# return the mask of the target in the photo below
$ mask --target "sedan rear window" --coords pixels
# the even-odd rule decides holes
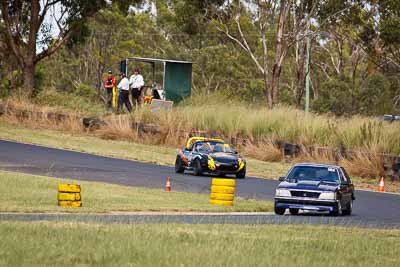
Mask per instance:
[[[287,177],[288,180],[307,181],[319,181],[339,183],[339,178],[337,172],[335,168],[315,166],[295,166],[291,171]]]

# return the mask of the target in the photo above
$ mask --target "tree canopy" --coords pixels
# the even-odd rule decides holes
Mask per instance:
[[[307,71],[307,51],[310,52],[309,68],[311,93],[311,109],[317,112],[329,112],[339,115],[360,113],[370,115],[396,111],[400,100],[400,3],[395,0],[370,0],[322,1],[306,0],[294,1],[272,0],[219,0],[195,1],[187,0],[121,1],[47,1],[2,1],[0,29],[1,39],[0,46],[9,48],[12,53],[1,55],[1,61],[6,63],[0,70],[2,77],[11,80],[19,74],[22,82],[0,83],[0,89],[9,93],[20,86],[33,89],[35,73],[42,72],[46,74],[43,87],[71,93],[82,84],[91,88],[100,100],[103,74],[109,69],[117,69],[118,60],[130,55],[188,60],[193,61],[193,92],[205,94],[216,93],[271,107],[282,104],[303,106]],[[46,21],[45,16],[54,18],[52,22]],[[33,76],[27,77],[26,71]],[[54,34],[55,27],[58,33]]]

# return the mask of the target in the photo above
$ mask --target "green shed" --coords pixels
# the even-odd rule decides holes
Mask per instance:
[[[151,58],[135,57],[130,57],[120,62],[120,68],[121,72],[124,72],[128,77],[128,67],[130,61],[134,61],[143,62],[151,64],[152,68],[152,85],[153,89],[157,91],[162,93],[159,98],[172,101],[176,103],[191,95],[192,71],[192,62],[184,61]],[[162,66],[163,70],[161,88],[156,88],[157,84],[155,79],[156,73],[156,64]]]

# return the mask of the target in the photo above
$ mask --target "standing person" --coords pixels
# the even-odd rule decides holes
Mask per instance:
[[[140,73],[140,70],[137,68],[135,68],[132,76],[131,76],[129,81],[130,87],[132,91],[132,99],[134,106],[139,106],[141,102],[141,94],[142,88],[144,85],[144,81],[143,77]]]
[[[110,109],[112,108],[113,92],[113,88],[115,87],[116,81],[114,75],[113,75],[111,70],[109,71],[108,72],[108,76],[106,80],[104,82],[104,87],[106,91],[106,104],[108,109]]]
[[[121,79],[117,87],[118,87],[119,91],[118,106],[118,110],[119,112],[122,108],[122,107],[124,103],[126,107],[129,112],[131,112],[132,109],[131,104],[129,98],[129,81],[127,77],[126,77],[124,73],[121,73],[120,76]]]

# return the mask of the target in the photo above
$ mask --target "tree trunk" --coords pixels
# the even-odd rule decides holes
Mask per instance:
[[[285,0],[280,0],[280,7],[279,20],[277,28],[276,46],[275,53],[275,59],[273,68],[272,72],[271,87],[270,91],[272,100],[272,105],[276,105],[279,101],[278,96],[279,98],[279,82],[283,60],[286,54],[286,48],[287,50],[286,44],[283,39],[283,33],[288,12],[287,1]]]
[[[278,104],[278,100],[279,94],[278,96],[279,90],[279,82],[281,70],[281,65],[275,63],[273,67],[272,73],[271,86],[271,91],[272,105],[274,105]]]
[[[23,95],[28,96],[26,97],[31,97],[33,93],[34,87],[34,81],[35,65],[33,62],[33,61],[28,60],[28,62],[25,62],[23,69],[23,86],[22,91]]]
[[[273,108],[273,103],[272,94],[269,87],[268,80],[268,73],[266,72],[265,71],[263,79],[264,81],[264,87],[265,93],[267,97],[267,100],[268,108],[271,109]]]
[[[352,99],[352,112],[356,112],[357,108],[357,101],[356,96],[354,93],[356,90],[356,78],[357,68],[359,63],[361,48],[358,43],[354,42],[352,46],[351,60],[352,66],[351,78],[352,82],[352,92],[353,90]]]
[[[298,58],[296,59],[297,63],[296,65],[297,69],[296,72],[297,76],[296,97],[296,101],[297,107],[300,107],[302,98],[303,98],[304,93],[305,79],[305,67],[304,69],[306,54],[306,42],[303,41],[305,40],[302,40],[298,50]]]

